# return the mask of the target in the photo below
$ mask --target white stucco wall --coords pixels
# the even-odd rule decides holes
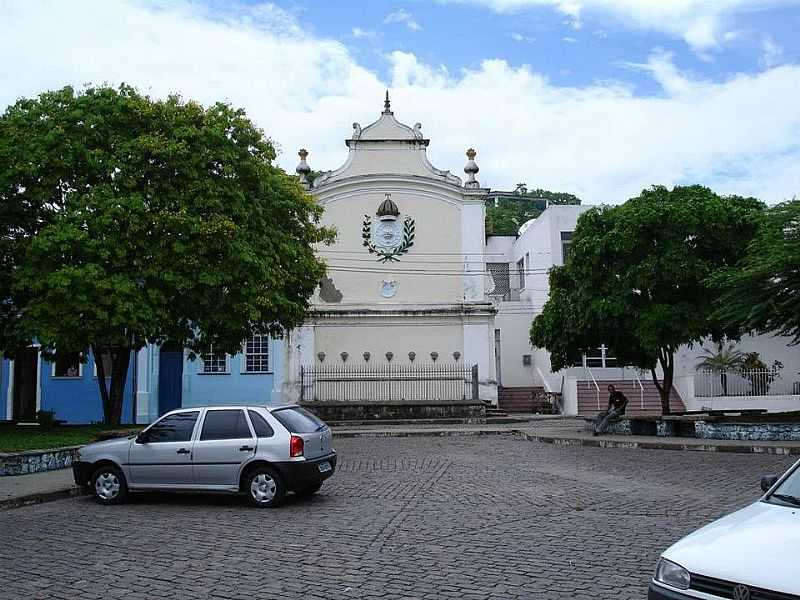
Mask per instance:
[[[465,208],[460,201],[458,189],[447,189],[452,186],[432,185],[408,178],[388,176],[383,178],[370,180],[357,179],[319,191],[319,202],[325,209],[323,224],[337,228],[337,238],[334,245],[319,248],[319,252],[329,266],[328,275],[342,295],[341,304],[369,304],[382,305],[416,303],[456,303],[464,300],[464,286],[463,265],[458,254],[462,246],[462,212]],[[409,215],[415,222],[415,244],[396,262],[381,263],[363,246],[362,227],[365,215],[369,215],[373,222],[377,221],[376,212],[388,192],[400,211],[399,222]],[[386,299],[380,294],[383,280],[397,281],[396,295]],[[317,293],[314,304],[325,305]]]
[[[507,387],[522,387],[538,385],[533,357],[534,352],[529,339],[529,333],[533,315],[533,309],[524,302],[503,302],[498,313],[495,318],[495,328],[500,330],[500,356],[501,360],[500,385]],[[531,355],[531,366],[523,365],[523,355]]]
[[[393,352],[392,364],[410,364],[408,352],[416,352],[415,364],[432,364],[431,352],[439,352],[438,363],[454,363],[453,352],[459,352],[464,358],[464,331],[460,319],[426,318],[421,317],[363,318],[345,318],[319,320],[314,328],[316,353],[326,352],[325,364],[342,365],[341,352],[348,352],[347,364],[364,364],[363,352],[371,352],[369,364],[387,364],[386,352]],[[313,361],[305,364],[320,364],[316,355]]]

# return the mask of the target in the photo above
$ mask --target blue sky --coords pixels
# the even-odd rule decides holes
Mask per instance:
[[[345,140],[355,120],[366,126],[380,114],[384,89],[391,88],[395,116],[408,123],[422,122],[433,164],[462,176],[466,147],[477,148],[481,184],[497,189],[513,188],[515,183],[574,193],[589,203],[619,203],[650,185],[705,184],[722,193],[750,194],[774,203],[800,194],[800,0],[260,0],[38,0],[0,0],[0,109],[20,98],[65,85],[127,82],[156,97],[176,92],[207,104],[222,100],[240,107],[277,143],[279,165],[291,172],[297,162],[297,148],[307,147],[312,169],[336,169],[346,158]]]
[[[631,84],[639,94],[659,94],[660,86],[640,71],[627,66],[632,62],[644,62],[655,47],[671,52],[676,65],[701,77],[722,80],[739,73],[755,73],[763,68],[765,42],[773,44],[779,54],[773,60],[796,63],[800,55],[800,3],[754,3],[722,17],[723,34],[730,34],[731,39],[714,48],[696,49],[676,35],[656,29],[635,28],[615,15],[595,10],[583,12],[579,29],[570,18],[553,6],[528,6],[509,12],[499,12],[491,8],[491,3],[459,4],[429,1],[372,0],[360,2],[334,2],[322,0],[291,0],[275,2],[315,34],[338,40],[347,45],[360,62],[386,77],[391,69],[384,56],[395,49],[412,52],[424,63],[444,66],[455,73],[463,68],[474,68],[487,58],[503,58],[513,66],[527,65],[544,74],[556,85],[583,86],[598,80],[619,80]],[[766,6],[763,10],[753,10],[759,4]]]

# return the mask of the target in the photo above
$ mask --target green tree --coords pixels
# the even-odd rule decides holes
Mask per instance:
[[[800,344],[800,201],[795,200],[774,206],[768,210],[757,234],[747,246],[747,250],[742,260],[717,274],[712,281],[720,292],[718,296],[718,318],[739,324],[742,329],[763,332],[772,332],[791,337],[794,344]]]
[[[606,344],[623,364],[650,370],[660,394],[663,414],[670,414],[669,400],[674,376],[674,353],[680,345],[701,341],[710,336],[716,339],[738,336],[738,328],[728,326],[716,318],[709,276],[740,259],[747,241],[754,235],[764,205],[753,198],[721,197],[701,186],[668,188],[652,187],[620,206],[593,209],[581,215],[573,237],[567,265],[554,267],[550,274],[550,296],[541,313],[534,321],[531,331],[532,344],[550,350],[552,367],[556,370],[570,366],[569,356]]]
[[[220,103],[207,108],[175,97],[156,102],[127,86],[91,88],[77,94],[69,87],[15,103],[0,119],[0,203],[6,212],[17,212],[24,227],[11,231],[12,243],[4,244],[4,279],[9,283],[7,309],[0,324],[6,342],[37,339],[46,354],[92,351],[95,356],[110,354],[111,372],[106,374],[102,360],[96,361],[105,420],[113,425],[120,422],[124,389],[131,353],[147,343],[171,342],[195,352],[210,348],[234,354],[245,338],[255,333],[278,334],[303,322],[309,299],[325,268],[315,257],[312,245],[330,240],[333,233],[319,225],[321,210],[293,178],[274,166],[274,147],[241,111]]]
[[[520,226],[531,219],[538,217],[548,204],[567,204],[580,205],[581,199],[571,194],[547,191],[542,189],[529,190],[526,183],[517,183],[514,191],[515,197],[501,197],[496,204],[488,204],[486,212],[486,222],[485,227],[487,235],[517,235]]]
[[[517,199],[501,198],[496,205],[487,205],[486,216],[486,234],[491,235],[517,235],[520,226],[529,220],[538,217],[543,210],[535,201],[524,198]]]
[[[743,353],[737,349],[735,343],[730,342],[726,344],[721,339],[717,345],[716,351],[707,348],[703,348],[704,355],[701,356],[696,365],[696,370],[705,370],[719,373],[723,395],[727,395],[727,374],[731,371],[735,371],[740,368],[745,358]]]

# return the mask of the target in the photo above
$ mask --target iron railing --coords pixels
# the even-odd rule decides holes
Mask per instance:
[[[301,366],[301,401],[372,401],[376,402],[399,401],[452,401],[478,398],[478,365],[469,366],[461,364],[399,365],[386,364],[380,365]]]
[[[695,397],[741,396],[768,396],[795,395],[800,393],[800,383],[783,377],[778,371],[770,370],[712,371],[698,371],[694,377]]]
[[[590,368],[584,366],[584,371],[588,376],[586,382],[588,389],[593,384],[596,391],[596,395],[597,409],[601,411],[600,393],[600,389],[598,384]]]

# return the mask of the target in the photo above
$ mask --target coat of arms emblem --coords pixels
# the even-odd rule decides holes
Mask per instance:
[[[376,213],[377,219],[374,223],[370,215],[365,215],[362,225],[362,238],[363,244],[371,254],[376,254],[378,261],[382,263],[399,261],[399,256],[406,253],[414,245],[415,229],[415,222],[409,215],[399,222],[400,210],[391,199],[391,194],[387,193],[385,199],[379,207]]]

